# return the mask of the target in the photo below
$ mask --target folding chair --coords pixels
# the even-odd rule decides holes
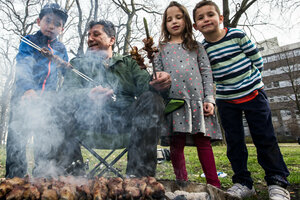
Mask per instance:
[[[130,136],[131,135],[126,133],[124,134],[95,134],[89,137],[87,137],[81,136],[80,138],[76,138],[77,142],[95,157],[99,162],[95,167],[86,174],[88,178],[91,178],[95,176],[103,176],[105,173],[110,172],[114,173],[115,175],[119,177],[124,178],[122,174],[113,166],[116,163],[127,153]],[[106,150],[110,150],[110,151],[107,155],[103,156],[99,155],[94,149]],[[110,162],[106,161],[118,149],[124,149]],[[101,166],[105,166],[102,169]]]
[[[93,135],[89,136],[82,134],[80,138],[77,138],[77,142],[94,156],[99,162],[87,175],[88,178],[94,177],[97,173],[97,176],[102,176],[109,171],[122,178],[124,178],[122,174],[113,166],[116,163],[126,154],[128,150],[128,146],[130,138],[130,133],[110,134],[98,133],[100,134],[94,133]],[[165,115],[183,106],[184,104],[184,100],[172,99],[167,102],[165,110]],[[93,150],[93,148],[97,149],[106,150],[111,150],[106,156],[100,156],[97,152]],[[118,149],[123,149],[110,163],[106,160]],[[103,169],[99,169],[101,165],[105,165]]]

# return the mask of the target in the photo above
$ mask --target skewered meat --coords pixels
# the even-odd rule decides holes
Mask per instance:
[[[42,55],[50,59],[52,58],[53,54],[45,47],[44,46],[41,50]]]
[[[18,186],[14,187],[6,196],[6,199],[9,200],[22,200],[23,198],[23,194],[25,190],[24,187],[20,186]]]
[[[0,199],[25,199],[36,200],[40,199],[47,200],[57,200],[55,199],[70,200],[92,200],[90,199],[100,200],[113,199],[111,200],[124,199],[157,199],[163,197],[165,191],[163,185],[156,181],[156,179],[152,177],[136,178],[129,178],[125,179],[117,178],[111,178],[107,179],[103,177],[91,179],[79,178],[70,176],[68,177],[59,177],[59,179],[33,178],[23,178],[25,179],[17,178],[4,180],[0,185]]]
[[[143,39],[144,45],[143,49],[147,52],[147,56],[151,63],[154,55],[154,53],[158,52],[158,51],[157,47],[152,46],[154,45],[153,39],[152,37],[148,37],[148,38]]]
[[[147,186],[144,192],[145,196],[148,197],[159,198],[163,197],[163,196],[165,192],[164,186],[161,183],[157,182],[155,178],[153,177],[147,177],[146,180]]]
[[[50,60],[51,60],[57,64],[57,67],[66,67],[73,68],[73,66],[69,63],[63,60],[63,59],[56,55],[53,55],[52,52],[51,52],[45,47],[44,46],[41,50],[42,55],[46,57]]]
[[[87,185],[79,185],[81,186],[76,186],[77,196],[78,200],[92,200],[92,197],[89,186]]]
[[[5,182],[11,184],[13,186],[20,185],[24,185],[27,180],[26,178],[22,179],[24,178],[15,177],[14,178],[5,180]]]
[[[40,199],[40,193],[37,188],[37,187],[31,185],[30,184],[28,188],[24,187],[26,189],[23,194],[23,199],[37,200]]]
[[[94,180],[93,187],[93,192],[94,200],[103,200],[107,198],[108,190],[108,185],[107,187],[108,181],[106,178],[102,177],[99,178],[97,178]]]
[[[13,185],[5,181],[1,183],[0,186],[0,199],[4,198],[6,195],[7,194],[13,189]]]
[[[131,55],[134,60],[136,60],[137,64],[139,65],[141,69],[146,69],[147,67],[144,63],[144,59],[140,53],[139,52],[138,48],[135,46],[133,46],[130,52]]]
[[[59,192],[60,196],[60,200],[75,200],[76,194],[76,188],[73,186],[69,184],[64,185],[62,188],[60,188]]]
[[[141,196],[141,192],[138,184],[139,179],[135,178],[126,178],[128,179],[124,179],[123,184],[125,198],[128,199],[134,198],[135,199],[140,197]]]
[[[113,177],[115,178],[110,178],[108,182],[108,189],[109,187],[108,197],[112,199],[122,199],[122,196],[124,192],[123,187],[123,179],[122,179],[119,177]]]
[[[58,196],[56,190],[52,189],[47,189],[43,191],[41,198],[43,200],[58,200]]]

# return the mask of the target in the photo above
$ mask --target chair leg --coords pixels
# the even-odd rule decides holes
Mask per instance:
[[[124,178],[113,166],[120,158],[124,156],[124,154],[128,151],[126,147],[111,163],[109,163],[105,160],[116,150],[112,150],[105,158],[103,158],[97,154],[94,150],[86,145],[81,141],[78,139],[76,139],[77,142],[85,148],[94,156],[101,162],[88,174],[88,177],[93,176],[94,176],[97,170],[95,168],[97,168],[102,164],[104,164],[106,168],[102,170],[98,176],[100,177],[101,176],[106,172],[109,171],[113,172],[114,174],[122,178]]]
[[[112,168],[114,164],[119,160],[127,153],[128,149],[126,148],[110,163],[109,164]],[[102,170],[98,175],[98,177],[100,177],[106,172],[111,169],[107,168],[106,168]],[[118,175],[120,178],[124,178],[123,175],[122,175],[118,172],[119,173],[115,175]]]
[[[99,162],[88,174],[87,176],[90,178],[94,177],[96,173],[100,170],[99,168],[102,163],[103,162]],[[108,154],[106,156],[104,159],[105,160],[109,157],[110,157],[111,154],[115,152],[115,149],[113,150]]]

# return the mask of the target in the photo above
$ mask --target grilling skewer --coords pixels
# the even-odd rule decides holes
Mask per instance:
[[[53,58],[55,63],[56,62],[60,65],[62,65],[66,67],[66,68],[70,68],[72,71],[85,80],[94,84],[94,86],[99,86],[100,84],[88,76],[76,69],[69,63],[63,60],[57,56],[52,54],[48,49],[44,47],[42,48],[37,45],[25,37],[21,35],[18,34],[18,35],[21,39],[21,41],[32,47],[36,49],[44,56],[52,60]],[[112,96],[113,101],[116,101],[116,96],[114,93]]]
[[[146,36],[147,38],[143,40],[143,41],[145,45],[144,50],[147,51],[147,56],[150,60],[151,64],[152,63],[154,79],[157,79],[156,70],[155,65],[154,67],[153,57],[153,53],[158,51],[157,48],[153,47],[152,48],[153,43],[153,39],[154,38],[150,37],[147,21],[146,18],[143,18],[145,30],[146,32]]]

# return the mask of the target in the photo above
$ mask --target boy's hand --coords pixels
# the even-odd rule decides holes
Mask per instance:
[[[213,104],[208,102],[204,102],[203,104],[204,116],[210,116],[214,114],[214,105]]]
[[[96,103],[101,103],[108,100],[109,99],[111,99],[114,93],[112,89],[106,88],[101,87],[103,86],[98,86],[96,87],[91,89],[91,90],[88,95],[90,98],[91,99]]]
[[[170,88],[171,84],[171,76],[166,72],[156,72],[157,78],[158,79],[153,79],[149,84],[158,91],[164,91]]]
[[[27,90],[23,95],[21,98],[22,101],[27,100],[31,100],[39,98],[38,97],[38,96],[35,90],[31,89],[29,90]]]

